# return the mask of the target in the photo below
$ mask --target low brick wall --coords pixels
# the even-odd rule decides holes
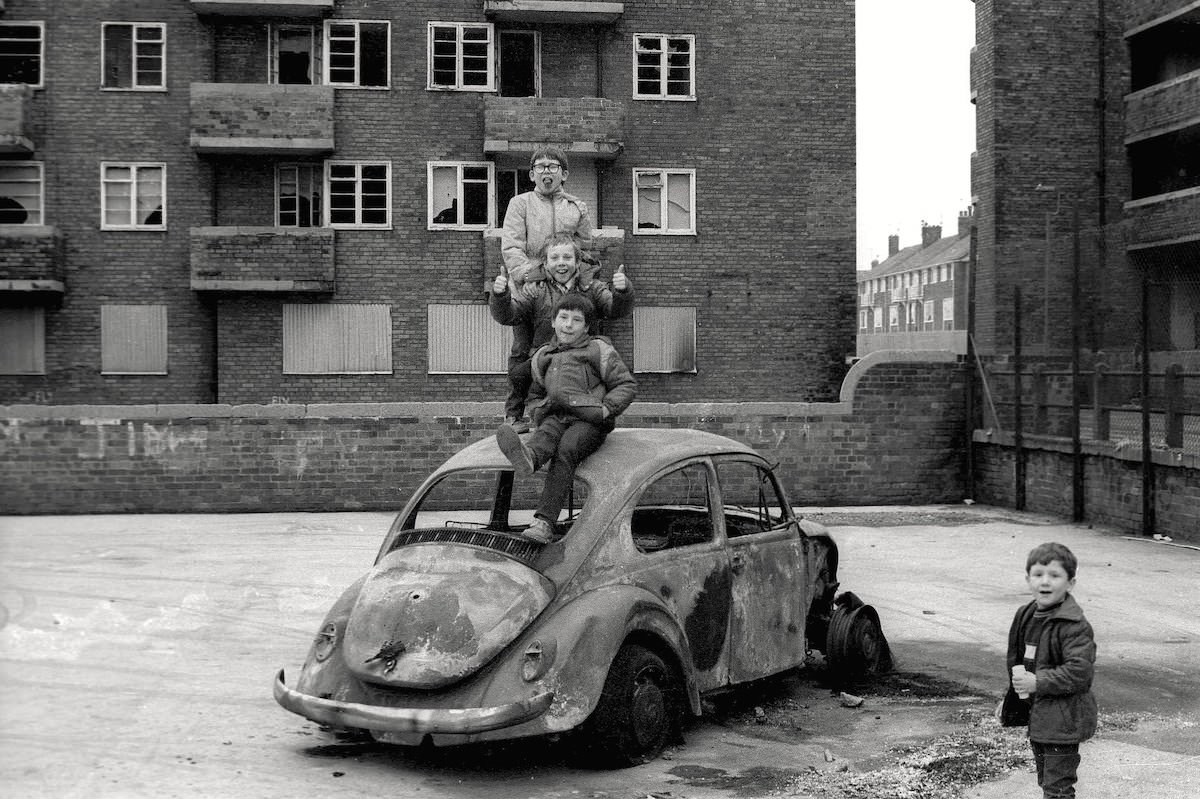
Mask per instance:
[[[1084,517],[1088,522],[1115,527],[1136,536],[1143,533],[1142,511],[1143,498],[1141,452],[1107,442],[1084,442]],[[1167,450],[1154,450],[1155,533],[1200,544],[1200,457]],[[1069,518],[1073,504],[1071,443],[1069,439],[1027,435],[1023,443],[1025,462],[1025,509]],[[975,432],[975,500],[986,504],[1013,507],[1016,501],[1015,454],[1011,434]]]
[[[430,469],[463,446],[491,434],[503,415],[501,403],[410,403],[315,405],[0,406],[0,514],[65,513],[389,510],[398,508]],[[776,462],[791,502],[800,505],[914,504],[957,502],[964,496],[965,425],[962,411],[966,372],[948,353],[875,353],[856,363],[846,378],[838,403],[635,403],[621,419],[622,426],[701,428],[746,442]]]

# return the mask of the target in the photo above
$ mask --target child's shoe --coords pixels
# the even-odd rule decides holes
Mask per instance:
[[[517,431],[513,426],[506,423],[498,428],[496,434],[498,445],[502,452],[512,464],[516,473],[522,477],[530,477],[536,469],[532,452],[521,439]]]
[[[535,517],[533,522],[522,534],[523,537],[541,544],[547,544],[552,542],[555,537],[554,529],[551,523],[541,518]]]

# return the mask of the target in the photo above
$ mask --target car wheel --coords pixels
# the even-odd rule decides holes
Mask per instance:
[[[627,643],[619,650],[610,667],[599,702],[581,730],[585,759],[590,765],[619,768],[646,763],[657,757],[665,746],[678,733],[680,717],[680,684],[676,672],[658,654],[640,645]]]
[[[863,604],[851,594],[852,601],[838,603],[830,620],[825,651],[826,667],[834,682],[840,684],[852,682],[884,673],[892,669],[893,664],[889,646],[883,633],[877,613],[871,606]]]

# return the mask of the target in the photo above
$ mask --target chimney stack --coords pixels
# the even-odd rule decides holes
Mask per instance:
[[[888,256],[889,258],[895,255],[899,252],[899,238],[898,234],[894,234],[888,236]]]
[[[941,225],[929,225],[922,223],[921,237],[922,239],[922,248],[926,248],[935,243],[941,239]]]
[[[973,206],[969,206],[963,211],[959,213],[957,226],[958,236],[960,238],[969,234],[974,220],[974,210]]]

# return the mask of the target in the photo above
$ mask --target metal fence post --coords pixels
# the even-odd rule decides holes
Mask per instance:
[[[1179,364],[1175,363],[1167,366],[1164,377],[1165,421],[1165,432],[1166,446],[1174,448],[1183,448],[1184,414],[1183,382],[1182,368]]]

